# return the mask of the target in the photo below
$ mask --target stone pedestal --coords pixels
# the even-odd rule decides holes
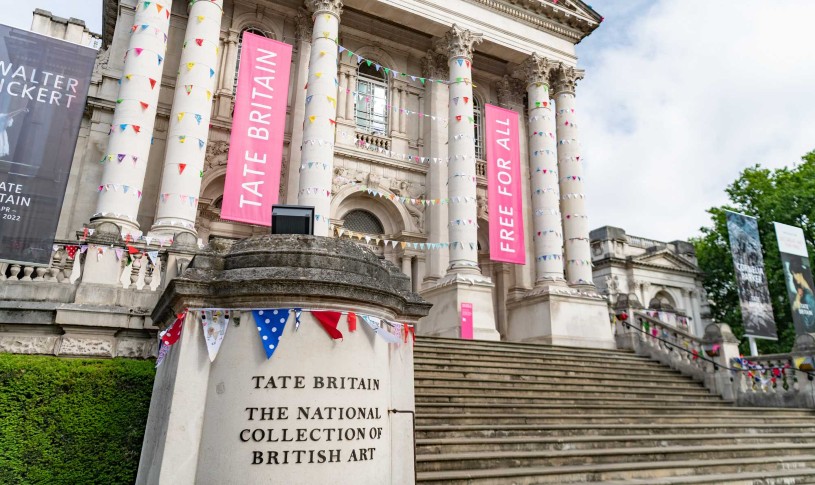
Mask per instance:
[[[461,303],[471,303],[473,307],[473,338],[477,340],[500,340],[500,335],[496,328],[493,301],[494,284],[488,279],[478,276],[466,276],[453,274],[442,279],[434,286],[422,291],[421,296],[433,304],[430,314],[421,320],[420,324],[417,328],[417,332],[424,335],[453,338],[461,338],[460,312]]]
[[[521,300],[508,303],[508,341],[529,342],[579,347],[615,349],[616,345],[611,329],[606,301],[595,293],[577,290],[555,285],[537,286]]]
[[[337,328],[343,333],[343,340],[332,340],[308,309],[354,312],[410,324],[428,313],[429,305],[409,290],[409,281],[395,266],[379,260],[371,251],[349,241],[318,236],[257,236],[226,247],[211,247],[196,256],[183,274],[171,282],[153,312],[153,320],[166,326],[184,308],[234,308],[230,325],[215,361],[210,364],[197,312],[188,312],[180,341],[173,346],[157,372],[137,480],[139,484],[167,483],[180,484],[269,483],[302,484],[328,483],[383,484],[414,483],[413,425],[410,412],[414,410],[412,343],[389,344],[358,317],[357,330],[351,332],[343,315]],[[267,360],[253,315],[247,308],[303,308],[298,331],[292,311],[273,356]]]

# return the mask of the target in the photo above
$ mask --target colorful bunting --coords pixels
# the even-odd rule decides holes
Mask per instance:
[[[334,339],[342,339],[343,337],[342,333],[337,328],[341,313],[333,311],[311,311],[312,315],[317,319],[328,334]]]
[[[267,309],[252,311],[267,359],[271,358],[273,354],[279,345],[280,338],[287,322],[290,310],[288,309]]]

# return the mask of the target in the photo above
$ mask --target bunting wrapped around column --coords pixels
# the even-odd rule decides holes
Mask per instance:
[[[139,230],[137,219],[140,197],[135,199],[131,196],[142,191],[155,121],[162,75],[172,0],[162,0],[157,2],[142,1],[137,3],[135,10],[134,24],[130,30],[130,37],[123,67],[123,71],[106,150],[103,154],[102,162],[104,166],[100,186],[105,187],[111,186],[132,187],[132,191],[122,191],[100,190],[95,213],[90,219],[94,222],[110,221],[130,230]]]
[[[339,0],[307,0],[306,4],[312,12],[313,28],[311,54],[309,61],[309,77],[307,86],[303,140],[328,140],[330,144],[302,144],[302,160],[312,160],[327,165],[327,170],[314,165],[300,170],[299,188],[319,188],[322,192],[298,192],[298,204],[315,207],[315,221],[314,234],[318,236],[328,236],[330,227],[331,192],[332,182],[335,132],[336,128],[336,104],[338,84],[337,73],[337,60],[338,52],[336,44],[343,2]],[[332,102],[308,102],[315,97],[321,97]]]
[[[180,230],[196,234],[194,228],[201,182],[200,174],[203,170],[210,124],[213,96],[217,80],[215,75],[219,57],[219,42],[221,26],[223,0],[192,0],[181,56],[169,124],[167,145],[160,194],[180,194],[186,197],[171,197],[158,204],[156,218],[151,233],[175,233]]]

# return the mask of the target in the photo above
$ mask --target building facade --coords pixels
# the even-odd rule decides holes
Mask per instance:
[[[87,341],[84,321],[91,321],[101,354],[118,355],[122,340],[141,347],[132,352],[152,352],[150,308],[167,281],[180,272],[200,245],[266,233],[269,228],[233,222],[220,216],[243,32],[249,32],[292,45],[292,51],[279,198],[284,203],[316,206],[316,235],[354,238],[409,275],[413,288],[436,305],[419,330],[432,335],[459,336],[459,304],[474,303],[474,337],[612,347],[605,300],[595,287],[585,202],[576,85],[581,78],[574,46],[598,27],[603,18],[580,0],[526,0],[509,3],[492,0],[417,1],[329,0],[200,0],[194,2],[105,0],[102,41],[58,229],[51,268],[3,265],[3,320],[7,337],[1,348],[29,348],[15,336],[35,328],[44,338],[37,349],[60,348],[67,332]],[[520,113],[521,168],[527,265],[514,265],[489,260],[490,215],[487,207],[484,117],[485,104],[499,105]],[[11,311],[15,301],[38,301],[22,318]],[[56,21],[35,16],[34,29],[47,34]],[[65,248],[73,244],[85,247],[75,259]]]

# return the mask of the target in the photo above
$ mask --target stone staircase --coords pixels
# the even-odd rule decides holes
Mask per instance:
[[[415,363],[417,479],[422,484],[534,484],[598,482],[616,484],[815,484],[815,412],[808,410],[736,407],[709,392],[701,385],[664,366],[629,352],[419,337],[415,344]]]

